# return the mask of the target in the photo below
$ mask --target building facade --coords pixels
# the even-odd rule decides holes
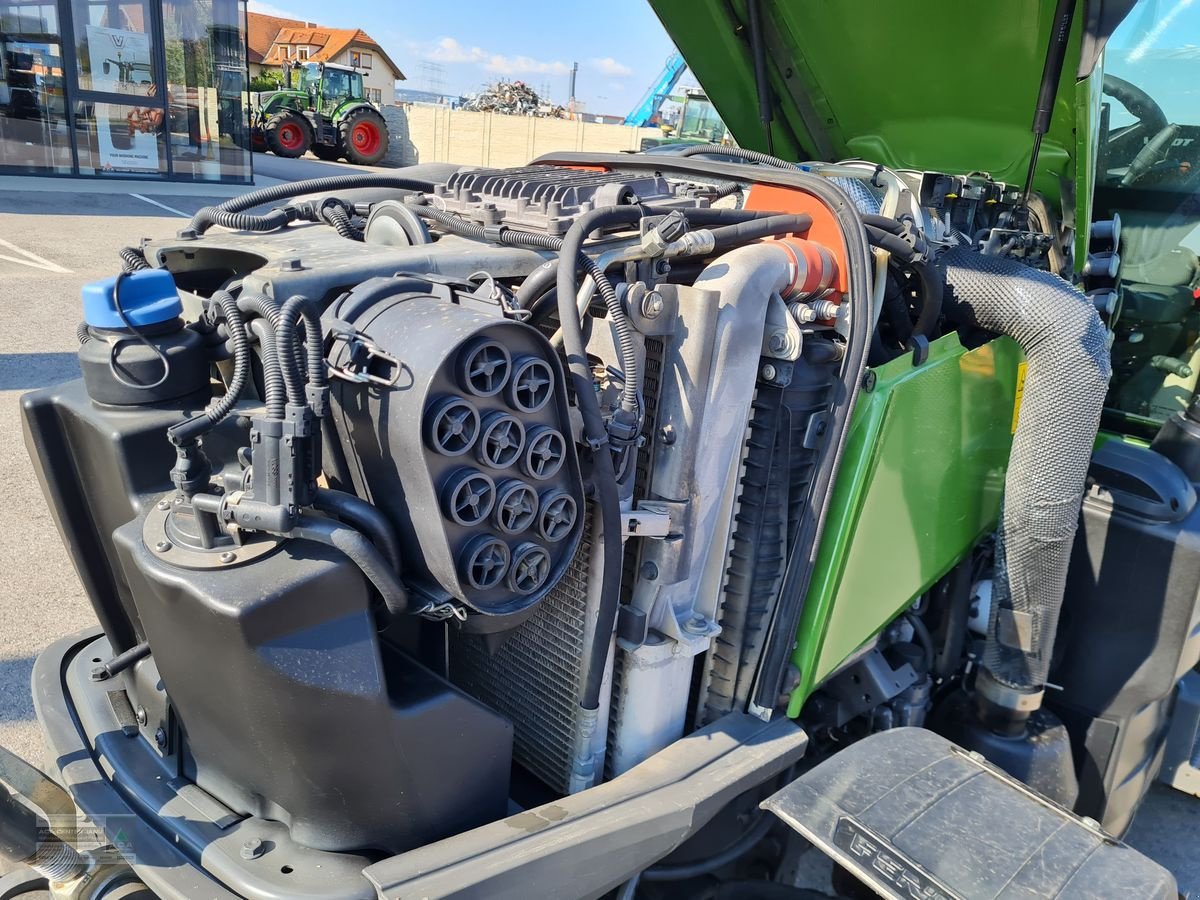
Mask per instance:
[[[314,23],[253,13],[248,13],[249,68],[252,79],[271,72],[281,73],[284,66],[315,61],[355,67],[362,73],[367,99],[378,105],[393,105],[396,101],[395,82],[406,77],[378,43],[362,30],[331,28]]]
[[[247,89],[246,16],[244,0],[0,0],[0,174],[67,175],[245,183],[252,181]]]

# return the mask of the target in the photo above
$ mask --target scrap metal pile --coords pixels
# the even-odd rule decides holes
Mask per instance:
[[[553,104],[542,99],[534,89],[522,81],[498,81],[477,94],[468,96],[461,107],[466,110],[514,115],[559,118],[566,118],[566,111],[563,106]]]

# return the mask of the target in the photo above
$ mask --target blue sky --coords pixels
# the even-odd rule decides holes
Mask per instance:
[[[314,21],[330,27],[361,27],[383,46],[409,78],[407,86],[426,90],[432,77],[440,76],[445,93],[467,93],[499,78],[523,80],[540,92],[546,86],[554,102],[566,102],[570,67],[578,61],[577,95],[589,111],[624,115],[632,109],[661,70],[674,47],[646,0],[607,0],[583,3],[572,0],[389,0],[355,0],[337,5],[321,0],[250,0],[249,10]],[[440,67],[440,72],[430,70],[426,63]]]

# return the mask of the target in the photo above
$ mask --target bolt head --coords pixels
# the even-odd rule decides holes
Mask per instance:
[[[241,857],[248,860],[255,859],[261,856],[264,851],[263,843],[260,839],[254,838],[244,842],[241,848],[240,853]]]
[[[172,544],[168,541],[164,540],[160,540],[154,545],[154,549],[158,552],[163,553],[168,551],[172,548]]]
[[[656,319],[662,312],[665,305],[664,299],[660,293],[656,291],[649,291],[642,300],[641,308],[643,316],[649,319]]]
[[[768,339],[768,346],[771,351],[775,353],[783,353],[787,346],[787,337],[784,332],[776,331],[771,334]]]
[[[659,570],[657,565],[651,561],[646,561],[641,567],[640,572],[641,576],[644,580],[651,581],[656,580],[659,575]]]
[[[167,743],[167,734],[164,728],[160,727],[155,730],[154,738],[157,746],[161,749],[165,748]]]
[[[101,682],[106,680],[110,677],[108,671],[102,666],[95,666],[90,671],[89,676],[89,680],[93,682]]]
[[[302,271],[302,266],[300,258],[285,258],[280,264],[280,269],[283,271]]]
[[[661,442],[667,446],[674,444],[677,438],[676,431],[672,425],[668,424],[659,429],[659,437]]]
[[[767,364],[762,367],[761,372],[762,378],[768,381],[773,381],[777,376],[777,372],[776,367],[770,364]]]
[[[156,505],[157,509],[162,511],[169,510],[171,506],[171,502],[165,499],[160,501]]]
[[[688,632],[694,634],[704,634],[707,630],[707,621],[703,615],[695,614],[683,624],[683,629]]]
[[[222,563],[228,564],[233,562],[237,559],[236,554],[230,551],[225,551],[220,554],[219,559]]]
[[[140,726],[145,726],[148,721],[148,714],[144,707],[139,706],[136,711],[136,720]]]

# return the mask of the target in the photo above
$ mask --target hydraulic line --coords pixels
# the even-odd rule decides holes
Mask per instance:
[[[812,217],[806,214],[776,214],[715,228],[711,231],[717,250],[723,250],[745,243],[767,237],[808,231],[812,224]]]
[[[255,207],[300,195],[358,188],[393,188],[418,191],[428,189],[429,182],[378,173],[358,173],[350,175],[339,175],[275,185],[248,193],[215,206],[205,207],[198,211],[189,222],[188,229],[200,236],[215,224],[242,230],[271,230],[286,224],[291,220],[286,212],[277,210],[265,216],[237,217],[238,214]]]

